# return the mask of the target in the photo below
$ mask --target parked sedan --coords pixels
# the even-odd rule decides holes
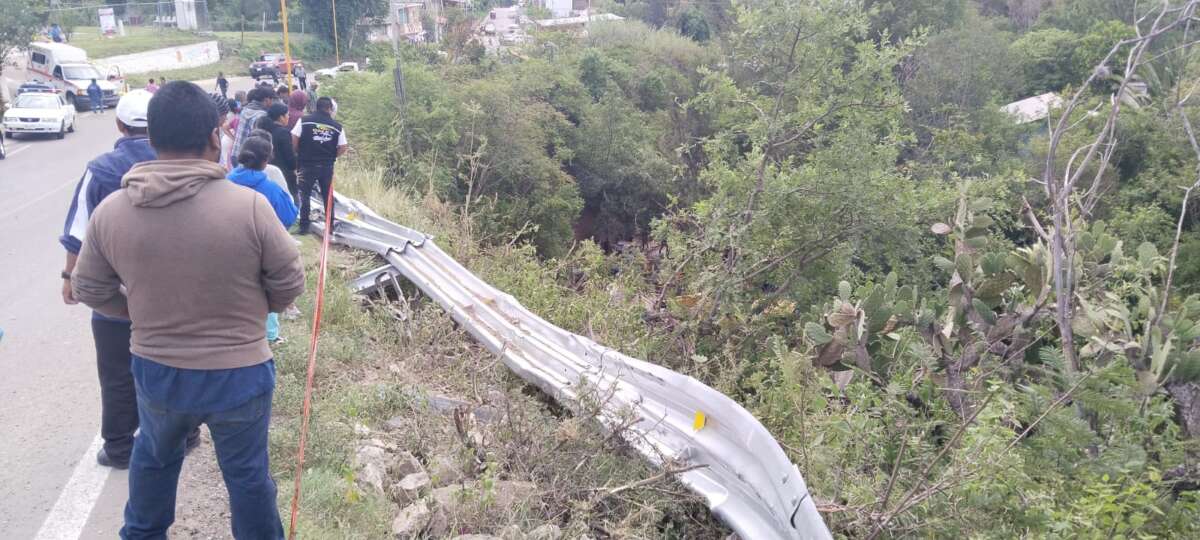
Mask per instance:
[[[317,79],[332,78],[337,77],[340,73],[355,72],[360,71],[359,65],[354,62],[344,62],[341,64],[334,67],[316,70],[314,75]]]
[[[60,94],[48,93],[25,93],[16,97],[5,112],[2,120],[4,137],[11,138],[18,134],[55,134],[57,138],[62,139],[66,133],[75,131],[75,110],[63,98]]]

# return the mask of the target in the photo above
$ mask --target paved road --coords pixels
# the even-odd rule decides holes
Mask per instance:
[[[522,15],[520,6],[513,6],[506,8],[495,8],[490,12],[495,14],[493,19],[489,14],[489,17],[484,19],[480,22],[480,29],[490,23],[494,25],[495,30],[493,35],[482,34],[481,39],[487,49],[492,52],[495,52],[504,45],[499,38],[505,34],[515,30],[519,34],[524,34],[520,29],[520,20]]]
[[[117,136],[112,109],[99,116],[80,112],[76,132],[59,141],[52,138],[7,140],[9,157],[0,165],[0,259],[5,261],[0,287],[0,374],[0,502],[0,538],[47,538],[76,538],[62,531],[83,531],[79,538],[114,538],[120,525],[126,490],[126,474],[97,467],[93,453],[99,430],[99,392],[89,323],[90,313],[84,306],[64,306],[60,294],[64,251],[57,241],[73,190],[88,160],[110,149]],[[248,79],[234,79],[234,88],[249,87]]]

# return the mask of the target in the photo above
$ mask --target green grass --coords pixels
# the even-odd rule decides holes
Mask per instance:
[[[174,29],[134,26],[126,26],[127,36],[108,38],[102,36],[98,27],[77,27],[71,37],[70,44],[85,50],[90,58],[94,59],[146,51],[161,48],[192,44],[211,40],[211,37]]]

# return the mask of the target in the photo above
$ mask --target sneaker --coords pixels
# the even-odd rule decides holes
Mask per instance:
[[[97,463],[102,466],[109,467],[118,470],[125,470],[129,468],[129,460],[120,461],[110,458],[105,450],[103,448],[97,453],[96,457]]]
[[[289,305],[282,314],[282,317],[286,320],[294,320],[299,319],[302,315],[301,311],[294,305]]]

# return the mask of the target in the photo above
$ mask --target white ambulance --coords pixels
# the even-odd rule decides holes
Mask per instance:
[[[103,93],[103,103],[105,107],[115,107],[121,96],[124,84],[119,72],[102,73],[88,61],[86,51],[80,48],[60,43],[37,42],[29,44],[28,79],[49,84],[62,93],[67,102],[79,110],[87,110],[91,104],[86,90],[94,78]]]

